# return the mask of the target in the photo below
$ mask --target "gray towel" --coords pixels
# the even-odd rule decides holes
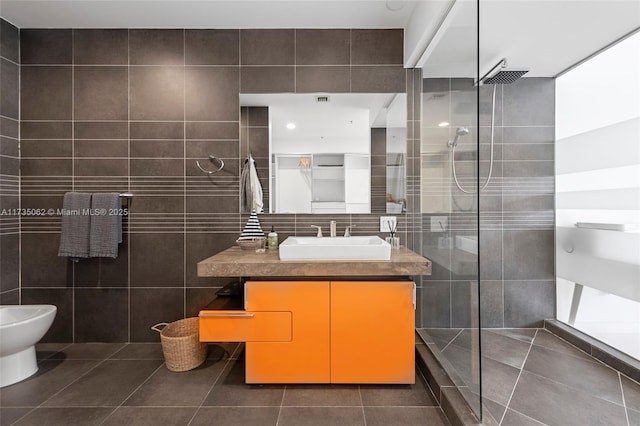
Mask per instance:
[[[90,217],[89,210],[91,206],[91,194],[87,193],[69,192],[64,195],[63,206],[63,212],[61,226],[61,236],[58,256],[69,257],[75,262],[80,258],[85,258],[89,256],[89,247]]]
[[[91,201],[91,205],[92,213],[90,227],[90,257],[105,257],[116,258],[118,254],[118,243],[122,242],[122,217],[120,213],[121,207],[121,201],[118,193],[93,193]]]

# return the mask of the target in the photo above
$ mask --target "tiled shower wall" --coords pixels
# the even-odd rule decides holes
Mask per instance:
[[[239,214],[239,172],[246,153],[240,132],[248,131],[248,141],[264,130],[264,123],[247,111],[247,126],[242,126],[238,93],[304,92],[405,92],[407,71],[403,69],[403,30],[121,30],[21,29],[21,59],[22,203],[25,208],[60,208],[65,191],[131,191],[134,195],[125,224],[125,237],[117,259],[89,259],[75,264],[58,256],[60,217],[25,218],[22,222],[22,303],[53,303],[59,307],[57,318],[44,341],[158,341],[157,333],[149,331],[151,325],[196,314],[229,279],[197,278],[195,263],[233,245],[248,216]],[[356,224],[355,234],[378,234],[378,215],[261,215],[263,230],[275,225],[281,240],[290,235],[312,235],[310,224],[328,225],[330,219],[338,220],[339,233],[349,224]],[[196,159],[205,160],[210,153],[224,159],[226,166],[223,172],[207,177],[195,167]],[[259,167],[267,160],[265,149],[251,146]],[[405,218],[398,214],[403,238],[407,237]]]
[[[549,78],[523,78],[512,84],[496,86],[494,163],[490,183],[480,194],[480,298],[482,327],[540,327],[544,319],[554,318],[555,308],[554,249],[554,158],[555,82]],[[448,140],[452,140],[458,127],[468,127],[470,134],[461,138],[456,153],[456,169],[461,183],[466,190],[474,190],[477,153],[475,143],[478,130],[476,88],[470,79],[423,79],[422,198],[423,226],[423,254],[434,260],[432,277],[423,277],[422,327],[470,327],[477,316],[476,256],[447,246],[446,237],[455,245],[456,235],[477,235],[477,200],[474,195],[463,195],[452,182],[450,149],[446,145]],[[480,183],[484,183],[489,172],[492,86],[480,86]],[[445,233],[431,227],[431,216],[447,217],[448,223]],[[441,128],[437,124],[443,121],[451,123],[450,128]]]
[[[16,214],[19,207],[19,76],[20,72],[19,57],[19,30],[7,21],[0,18],[0,170],[0,304],[18,304],[20,299],[19,288],[20,235],[19,237],[20,216]]]

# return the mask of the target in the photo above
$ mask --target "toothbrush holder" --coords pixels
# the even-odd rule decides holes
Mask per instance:
[[[396,250],[400,248],[400,238],[398,237],[392,237],[390,236],[385,238],[385,241],[390,244],[391,248]]]

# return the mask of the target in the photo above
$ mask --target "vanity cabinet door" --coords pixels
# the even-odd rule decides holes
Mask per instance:
[[[415,365],[414,310],[415,286],[413,282],[401,281],[397,282],[331,282],[331,383],[371,383],[410,384],[415,382]]]
[[[312,281],[308,282],[291,281],[273,282],[250,281],[246,283],[246,312],[291,312],[291,342],[247,342],[246,347],[246,383],[329,383],[330,377],[329,294],[329,282]]]

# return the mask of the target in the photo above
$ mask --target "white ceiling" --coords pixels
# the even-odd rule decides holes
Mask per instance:
[[[438,42],[428,48],[428,55],[422,59],[424,77],[443,77],[448,76],[477,77],[477,36],[480,35],[480,77],[503,58],[507,58],[509,68],[530,68],[526,77],[553,77],[627,34],[640,27],[640,0],[480,0],[480,19],[478,32],[476,1],[458,0],[449,17],[447,26],[438,35]]]
[[[451,76],[476,77],[476,40],[477,34],[475,0],[295,0],[281,1],[259,0],[181,0],[163,1],[141,0],[112,1],[96,0],[0,0],[0,15],[20,28],[404,28],[408,43],[405,47],[406,66],[415,67],[414,58],[422,57],[418,64],[425,69],[424,75],[432,77]],[[530,68],[529,77],[554,76],[640,26],[640,0],[480,0],[480,74],[485,72],[505,56],[511,67]]]
[[[351,120],[348,112],[364,110],[368,111],[368,120],[365,124],[367,128],[372,127],[386,127],[386,120],[387,108],[394,100],[397,95],[393,93],[303,93],[249,94],[241,93],[240,98],[240,106],[260,106],[274,108],[284,112],[290,117],[289,121],[295,121],[294,118],[300,117],[303,121],[310,117],[318,117],[328,113],[334,115],[344,117],[345,123]],[[329,102],[323,103],[316,102],[316,96],[329,96]]]
[[[1,15],[20,28],[226,28],[403,28],[411,15],[415,1],[387,0],[352,0],[348,1],[328,0],[293,0],[281,1],[259,0],[179,0],[163,1],[141,0],[107,1],[102,0],[1,0]]]
[[[388,108],[395,100],[397,94],[323,94],[240,94],[240,102],[242,106],[269,106],[269,112],[271,139],[276,152],[290,152],[301,144],[320,143],[325,146],[331,143],[332,147],[328,152],[369,152],[370,127],[387,127]],[[317,95],[329,96],[329,102],[319,104],[315,99]],[[288,122],[296,125],[295,129],[286,128]],[[401,122],[404,127],[406,124],[406,113]],[[402,99],[406,105],[406,95],[399,95]],[[306,152],[302,149],[295,152]]]

